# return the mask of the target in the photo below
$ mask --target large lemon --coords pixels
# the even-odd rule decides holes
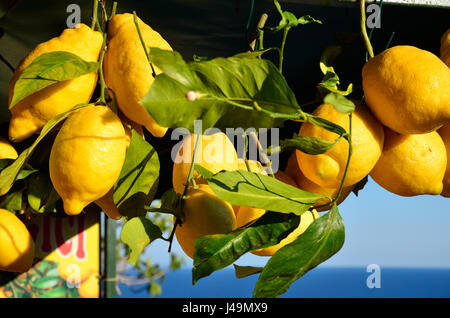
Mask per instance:
[[[344,186],[354,185],[366,176],[372,169],[382,153],[384,135],[382,125],[375,119],[367,108],[359,102],[355,102],[356,106],[352,116],[352,139],[353,152],[344,184]],[[330,188],[335,188],[339,186],[343,177],[348,157],[348,142],[342,138],[333,148],[322,154],[316,155],[310,155],[296,149],[298,164],[304,175],[310,180],[320,186]],[[328,120],[341,126],[349,132],[349,115],[337,112],[333,106],[328,104],[321,104],[312,114]],[[333,142],[339,135],[309,123],[303,123],[298,134],[305,136],[316,137]]]
[[[11,118],[9,126],[9,138],[13,141],[20,141],[25,139],[35,133],[38,133],[48,120],[59,114],[69,110],[78,104],[84,103],[88,103],[91,98],[97,83],[97,73],[90,73],[73,79],[60,82],[51,85],[25,98],[15,105],[11,110]],[[102,34],[93,30],[84,24],[80,24],[79,27],[71,29],[65,29],[60,36],[38,45],[23,59],[15,71],[9,85],[9,103],[11,103],[13,96],[15,83],[26,67],[34,60],[42,54],[57,51],[64,51],[72,53],[89,62],[95,62],[98,60],[102,45],[103,39]]]
[[[220,199],[213,192],[208,185],[201,184],[196,188],[189,188],[183,201],[182,212],[184,215],[185,220],[182,225],[177,227],[175,231],[176,236],[179,243],[184,252],[190,257],[194,258],[194,241],[198,238],[207,235],[228,233],[236,228],[236,218],[231,204]]]
[[[63,200],[65,212],[70,215],[79,214],[85,206],[103,197],[113,186],[119,176],[126,154],[126,135],[122,124],[118,117],[108,107],[89,105],[74,112],[66,119],[53,144],[49,160],[50,175],[54,188]]]
[[[115,15],[108,24],[109,44],[104,60],[104,72],[105,80],[109,88],[113,89],[118,106],[128,118],[144,126],[153,135],[157,137],[163,136],[166,132],[167,128],[159,126],[147,112],[139,102],[145,96],[154,80],[152,68],[148,60],[137,31],[134,21],[134,15],[127,13]],[[151,47],[157,47],[166,50],[172,50],[170,46],[159,33],[146,24],[138,17],[138,25],[148,53]],[[162,72],[154,65],[153,65],[156,74]]]
[[[25,272],[29,270],[33,263],[35,251],[34,242],[29,232],[23,222],[12,213],[4,209],[0,209],[0,271],[21,272]]]
[[[384,51],[368,61],[364,66],[362,72],[362,81],[366,102],[374,114],[382,124],[399,133],[406,134],[419,134],[434,131],[444,124],[450,121],[450,70],[443,61],[430,52],[411,46],[395,46]]]
[[[275,245],[262,249],[255,250],[251,252],[256,255],[263,256],[271,256],[276,253],[279,249],[292,242],[299,236],[304,233],[309,226],[313,223],[315,219],[320,218],[316,210],[312,211],[307,211],[301,215],[299,224],[297,228],[287,235],[288,236]]]
[[[214,174],[222,170],[233,171],[239,169],[237,154],[233,145],[226,135],[221,132],[211,134],[204,134],[199,138],[199,143],[197,153],[195,159],[195,164],[199,165],[209,170]],[[198,135],[194,134],[190,134],[183,139],[175,156],[173,168],[172,181],[175,192],[182,194],[184,190],[185,184],[188,178],[194,151],[195,143]],[[198,173],[194,170],[194,178],[198,178]],[[199,178],[198,183],[205,183],[206,181]]]
[[[18,156],[18,154],[14,147],[4,138],[1,138],[0,136],[0,159],[16,159]],[[5,194],[10,190],[8,189],[2,193],[0,193],[0,196]]]
[[[447,161],[446,149],[443,141],[437,132],[433,132],[422,134],[417,134],[405,135],[399,134],[385,127],[385,142],[383,152],[379,160],[370,174],[374,181],[387,190],[398,195],[405,196],[412,196],[424,194],[432,194],[436,195],[441,193],[443,189],[443,180],[446,169]]]
[[[447,158],[447,166],[443,181],[443,190],[441,194],[441,195],[446,197],[450,197],[450,123],[437,130],[443,140],[446,148]]]
[[[445,64],[450,67],[450,28],[442,35],[440,43],[441,43],[440,50],[440,57]]]
[[[332,200],[338,193],[339,189],[339,185],[329,188],[320,186],[316,184],[304,176],[299,166],[297,156],[300,154],[297,152],[293,152],[289,158],[285,171],[286,174],[290,176],[296,181],[297,187],[305,191],[316,193],[321,195],[330,197]],[[339,198],[337,201],[338,205],[346,199],[353,189],[354,185],[343,187]],[[317,201],[313,206],[314,207],[323,206],[316,209],[320,212],[330,209],[326,204],[330,202],[326,197]]]

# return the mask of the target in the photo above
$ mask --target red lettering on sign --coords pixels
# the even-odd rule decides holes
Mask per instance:
[[[85,236],[86,235],[85,228],[85,218],[86,218],[84,214],[78,216],[78,232],[77,237],[78,239],[77,250],[75,255],[77,259],[82,260],[86,258]]]
[[[63,219],[58,217],[55,221],[55,236],[57,248],[59,253],[62,257],[66,257],[71,253],[72,249],[72,239],[66,240],[63,233]]]

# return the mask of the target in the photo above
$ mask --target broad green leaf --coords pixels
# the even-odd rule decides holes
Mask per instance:
[[[327,94],[323,100],[324,103],[333,105],[336,110],[337,111],[341,113],[348,113],[353,112],[355,108],[355,104],[350,100],[345,97],[341,94],[340,94],[332,92],[328,94]]]
[[[268,128],[281,125],[286,118],[278,118],[278,116],[296,116],[299,107],[294,94],[274,64],[268,60],[242,56],[225,58],[216,58],[208,61],[192,62],[186,63],[177,52],[166,51],[156,48],[151,48],[150,61],[163,70],[163,73],[157,76],[151,88],[140,102],[159,125],[171,128],[184,127],[193,132],[194,119],[202,119],[202,130],[215,126],[219,128],[227,127],[256,128],[264,127]],[[188,99],[186,93],[195,91],[195,98]]]
[[[286,213],[292,213],[300,215],[306,211],[316,202],[324,197],[318,194],[307,192],[278,180],[272,177],[243,170],[235,171],[221,171],[208,180],[208,184],[219,198],[234,205],[243,206],[247,206],[279,212]]]
[[[59,197],[52,185],[51,181],[47,173],[43,173],[39,172],[41,173],[37,173],[31,177],[28,183],[28,191],[27,197],[28,203],[32,209],[36,211],[41,213],[48,212],[57,212],[55,204]]]
[[[263,269],[263,267],[244,266],[240,266],[235,264],[233,264],[235,271],[235,275],[237,279],[243,278],[256,274],[260,273]]]
[[[45,276],[31,282],[31,286],[35,288],[42,289],[47,289],[55,286],[61,281],[61,277],[57,276]]]
[[[40,134],[33,144],[22,152],[14,162],[5,168],[0,172],[0,193],[6,192],[14,183],[17,179],[21,171],[25,168],[27,163],[33,152],[41,140],[56,126],[70,115],[72,111],[86,106],[89,104],[79,104],[74,107],[70,110],[64,113],[58,115],[53,118],[46,123],[42,129]]]
[[[288,215],[272,212],[268,212],[251,226],[238,229],[227,234],[219,234],[200,237],[194,243],[195,248],[194,255],[194,266],[192,270],[193,280],[193,285],[201,278],[208,276],[213,272],[223,268],[231,264],[241,256],[249,251],[270,246],[277,244],[299,225],[299,217],[292,214]]]
[[[153,199],[159,180],[159,173],[160,165],[158,155],[155,149],[134,130],[132,130],[132,136],[123,167],[114,187],[113,199],[120,212],[123,216],[129,217],[145,215],[146,211],[145,206],[149,205]]]
[[[143,217],[134,217],[128,220],[124,225],[121,232],[121,241],[129,247],[130,251],[130,256],[128,261],[130,264],[135,265],[145,247],[149,245],[153,241],[157,239],[162,237],[162,233],[159,227],[155,225],[147,218],[142,216]]]
[[[44,53],[38,57],[27,67],[23,71],[15,83],[13,97],[9,106],[10,109],[15,106],[18,102],[36,92],[50,85],[63,81],[75,78],[93,72],[97,72],[99,66],[98,62],[89,62],[85,61],[75,54],[63,51],[56,51],[54,52]]]
[[[21,211],[22,207],[22,191],[14,191],[16,192],[11,192],[1,197],[0,198],[0,208],[13,212]]]
[[[291,284],[321,263],[328,259],[340,250],[343,245],[345,238],[344,224],[335,204],[329,213],[323,215],[309,226],[307,230],[294,241],[278,250],[268,261],[260,275],[254,289],[253,296],[259,298],[263,297],[266,298],[277,297],[286,292]]]
[[[280,140],[280,144],[278,148],[279,151],[288,151],[296,149],[308,154],[315,155],[324,153],[330,149],[338,143],[340,139],[340,136],[334,141],[323,140],[323,139],[317,137],[301,136],[303,135],[294,134],[293,138],[288,139]],[[270,148],[270,154],[277,150]]]

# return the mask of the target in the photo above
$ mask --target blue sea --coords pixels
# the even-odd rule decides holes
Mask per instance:
[[[289,290],[279,298],[450,298],[450,269],[404,268],[381,268],[375,284],[366,268],[317,267],[292,284]],[[162,294],[157,297],[168,298],[250,298],[259,275],[253,275],[245,278],[237,279],[233,268],[226,268],[207,277],[200,279],[194,287],[192,283],[191,269],[183,269],[167,274],[162,285]],[[128,287],[120,284],[121,298],[148,298],[150,295],[146,286],[138,286]]]

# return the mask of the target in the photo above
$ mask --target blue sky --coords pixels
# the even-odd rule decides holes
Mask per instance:
[[[346,229],[346,238],[343,248],[335,255],[319,266],[364,267],[370,264],[377,264],[383,267],[417,267],[450,268],[450,199],[439,196],[424,195],[413,197],[402,197],[386,191],[369,178],[369,181],[357,197],[352,193],[339,207]],[[145,253],[164,267],[168,264],[170,257],[167,251],[168,243],[158,240],[146,249]],[[240,258],[235,264],[241,265],[263,266],[268,258],[249,254]],[[182,253],[178,243],[174,241],[173,252]],[[191,268],[192,262],[188,257],[186,267]]]

